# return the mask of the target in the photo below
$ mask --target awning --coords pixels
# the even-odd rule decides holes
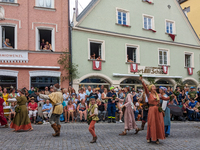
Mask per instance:
[[[182,76],[174,76],[160,75],[145,75],[147,74],[141,76],[146,77],[162,78],[182,78]],[[138,77],[141,75],[137,74],[127,74],[113,73],[113,76],[116,77]]]

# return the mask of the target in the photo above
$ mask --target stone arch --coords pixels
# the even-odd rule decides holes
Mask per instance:
[[[186,78],[185,79],[184,77],[183,82],[190,81],[194,82],[197,87],[199,86],[199,82],[195,79],[190,77]]]
[[[132,78],[134,78],[132,77],[123,77],[125,78],[121,78],[119,81],[119,84],[122,84],[120,83],[127,79]],[[142,80],[146,83],[144,84],[149,84],[149,82],[145,79]],[[139,80],[139,77],[134,77],[135,78],[133,79]]]

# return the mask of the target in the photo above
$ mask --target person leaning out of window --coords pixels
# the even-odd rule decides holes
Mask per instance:
[[[13,48],[9,42],[10,42],[8,38],[6,38],[3,44],[3,48]]]

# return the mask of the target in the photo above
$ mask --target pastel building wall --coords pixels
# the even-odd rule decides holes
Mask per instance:
[[[7,87],[13,85],[19,88],[25,87],[29,88],[33,85],[42,88],[45,86],[50,86],[56,82],[60,83],[62,87],[67,87],[69,83],[68,81],[64,81],[60,78],[64,73],[61,68],[57,62],[59,57],[61,53],[69,49],[69,10],[68,12],[69,2],[66,0],[9,0],[6,2],[0,2],[0,20],[0,41],[0,55],[0,85]],[[44,50],[40,48],[40,46],[42,39],[49,42],[52,46],[52,50]],[[7,37],[10,41],[10,43],[13,48],[5,48],[3,43]]]

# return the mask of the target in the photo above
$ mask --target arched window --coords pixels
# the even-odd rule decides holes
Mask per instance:
[[[129,86],[132,88],[130,89],[135,88],[135,90],[141,89],[142,87],[142,85],[140,81],[136,79],[132,78],[129,78],[124,80],[120,83],[120,87],[124,87]]]
[[[184,86],[186,84],[188,84],[189,87],[194,86],[196,87],[197,86],[195,82],[191,80],[187,80],[183,82]]]
[[[173,87],[173,83],[171,83],[171,82],[167,80],[161,79],[162,80],[158,80],[156,83],[157,88],[159,86],[172,87]]]
[[[85,87],[91,86],[92,88],[99,87],[102,85],[104,85],[105,88],[109,88],[110,84],[109,82],[102,78],[96,77],[91,77],[87,78],[81,81],[79,87],[80,88],[84,86]]]

